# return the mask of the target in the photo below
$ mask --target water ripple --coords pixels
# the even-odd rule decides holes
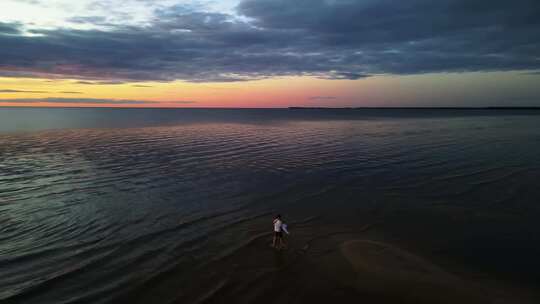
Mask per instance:
[[[499,127],[511,122],[487,119],[481,129],[473,119],[423,119],[302,120],[262,124],[221,122],[110,129],[69,129],[0,135],[0,301],[37,303],[107,302],[130,292],[136,286],[151,288],[182,269],[185,275],[236,253],[252,243],[269,236],[265,229],[271,213],[281,209],[318,210],[321,214],[371,208],[379,213],[393,211],[390,203],[384,206],[369,202],[386,202],[394,197],[404,198],[415,206],[448,205],[472,208],[513,208],[514,212],[526,212],[537,208],[523,202],[518,190],[536,174],[533,168],[540,168],[540,142],[535,140],[524,143],[514,138],[539,138],[538,129],[527,128],[527,120],[512,121],[526,125],[516,134]],[[179,295],[170,293],[167,300],[174,301]]]

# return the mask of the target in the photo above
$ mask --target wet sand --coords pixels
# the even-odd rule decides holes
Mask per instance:
[[[323,225],[319,228],[313,222],[325,222],[320,218],[310,218],[289,224],[292,234],[288,239],[288,249],[279,251],[271,248],[271,233],[253,231],[252,237],[235,250],[222,253],[201,267],[193,269],[178,268],[143,286],[126,298],[119,297],[117,303],[146,303],[159,302],[159,298],[170,298],[172,292],[176,299],[167,303],[381,303],[532,303],[538,303],[536,295],[529,290],[499,282],[487,274],[481,275],[455,267],[447,269],[436,262],[417,253],[382,240],[376,224],[362,224],[354,228],[336,225],[332,226]]]
[[[473,287],[457,276],[451,274],[427,260],[389,244],[367,240],[355,240],[346,242],[341,245],[341,251],[352,266],[356,274],[354,285],[357,291],[379,297],[383,302],[406,303],[491,303],[489,294],[484,294],[483,290]]]

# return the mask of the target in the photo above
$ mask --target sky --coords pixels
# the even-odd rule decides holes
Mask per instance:
[[[325,107],[510,106],[540,106],[540,0],[412,0],[402,1],[380,0],[203,0],[0,0],[0,106],[88,106],[111,107],[275,107],[302,106]]]

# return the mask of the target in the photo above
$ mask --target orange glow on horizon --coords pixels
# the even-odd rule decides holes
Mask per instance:
[[[23,78],[0,78],[0,89],[9,89],[19,92],[0,92],[0,100],[13,99],[42,99],[51,98],[74,99],[99,99],[149,101],[154,102],[149,104],[78,103],[34,102],[1,102],[1,106],[75,107],[251,107],[268,108],[298,106],[320,106],[320,102],[312,98],[319,96],[331,96],[332,102],[340,97],[347,97],[352,82],[359,81],[339,80],[326,80],[309,77],[284,77],[262,80],[239,82],[215,83],[194,83],[179,81],[164,83],[155,82],[110,84],[83,84],[76,80],[54,80]]]
[[[254,81],[215,83],[194,83],[182,81],[109,84],[92,84],[70,79],[0,78],[0,106],[35,107],[122,107],[181,108],[185,107],[252,108],[278,108],[294,106],[316,107],[409,106],[459,106],[519,105],[520,100],[534,100],[540,93],[537,84],[540,75],[514,72],[424,74],[404,76],[381,75],[357,80],[330,80],[311,77],[280,77]],[[34,99],[42,102],[20,102],[24,99]],[[47,102],[46,98],[53,98],[60,102]],[[110,100],[124,101],[120,103],[105,103]],[[91,99],[100,99],[101,103],[91,103]],[[152,102],[143,104],[132,104],[131,101],[144,102]],[[68,102],[84,99],[89,102]]]

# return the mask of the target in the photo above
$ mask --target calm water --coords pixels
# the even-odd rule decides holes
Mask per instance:
[[[158,294],[160,303],[188,300],[197,286],[227,284],[218,279],[232,274],[212,274],[212,265],[241,252],[255,240],[266,239],[274,212],[283,212],[293,231],[301,232],[306,239],[320,236],[322,222],[330,229],[374,224],[374,234],[387,241],[403,244],[456,267],[528,288],[540,280],[540,220],[540,111],[385,110],[327,111],[319,110],[192,110],[35,109],[0,109],[0,300],[16,303],[95,303],[136,302],[141,292]],[[250,274],[255,270],[241,267],[231,272]]]

